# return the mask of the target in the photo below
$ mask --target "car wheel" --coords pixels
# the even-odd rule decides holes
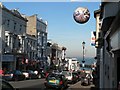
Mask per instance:
[[[32,79],[30,75],[29,79],[31,80]]]
[[[15,79],[14,77],[14,81],[18,81],[18,80],[17,76]]]
[[[66,89],[68,86],[66,83],[64,87]]]

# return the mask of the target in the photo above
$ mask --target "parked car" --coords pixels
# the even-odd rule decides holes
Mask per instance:
[[[89,83],[88,78],[84,77],[84,79],[82,76],[81,81],[81,85],[89,85]]]
[[[41,74],[36,70],[34,72],[40,80],[41,77]]]
[[[8,80],[12,80],[16,81],[21,80],[25,80],[25,76],[22,72],[18,70],[13,70],[15,71],[9,71],[5,73],[4,74],[2,77],[3,79]]]
[[[9,81],[13,80],[13,73],[8,71],[9,72],[4,73],[4,75],[2,75],[2,79]]]
[[[35,71],[30,70],[26,70],[27,73],[29,73],[29,79],[37,79],[38,77],[38,75],[33,72]]]
[[[77,73],[79,72],[72,72],[73,75],[75,75],[76,81],[80,81],[80,74]]]
[[[24,70],[21,72],[25,75],[25,79],[29,79],[30,78],[29,73],[25,70]]]
[[[88,73],[86,73],[84,78],[83,76],[81,79],[81,85],[90,85],[91,83],[91,79],[92,79],[90,74]]]
[[[41,69],[39,70],[35,70],[34,72],[38,77],[39,78],[45,78],[46,73],[42,70]]]
[[[73,72],[66,71],[62,71],[62,74],[66,76],[65,77],[68,79],[68,83],[71,84],[76,82],[77,80],[76,76],[71,73]]]
[[[15,90],[12,85],[8,82],[2,79],[0,79],[2,89],[1,87],[1,90]]]
[[[67,87],[68,82],[65,76],[61,74],[55,74],[51,73],[53,74],[49,74],[46,79],[44,83],[44,84],[46,87],[47,88],[53,88],[58,89],[62,89]]]

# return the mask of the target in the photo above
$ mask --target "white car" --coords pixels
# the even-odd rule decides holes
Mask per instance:
[[[62,74],[66,76],[65,77],[68,79],[68,83],[73,83],[74,82],[74,78],[72,74],[72,72],[67,71],[63,71]]]
[[[42,77],[40,73],[36,70],[34,72],[38,77],[40,79]]]
[[[29,73],[25,71],[23,71],[21,72],[25,75],[25,79],[29,79]]]

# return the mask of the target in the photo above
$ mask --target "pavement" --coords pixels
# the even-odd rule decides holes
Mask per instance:
[[[81,81],[78,82],[72,85],[69,85],[68,89],[66,90],[95,90],[95,86],[93,84],[86,86],[81,85]]]

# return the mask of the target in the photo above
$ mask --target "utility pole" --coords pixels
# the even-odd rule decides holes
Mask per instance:
[[[82,60],[83,66],[83,70],[84,68],[85,59],[84,61],[85,52],[85,42],[83,40],[82,44],[83,50],[83,62]]]

